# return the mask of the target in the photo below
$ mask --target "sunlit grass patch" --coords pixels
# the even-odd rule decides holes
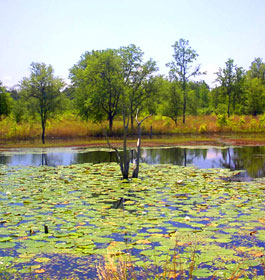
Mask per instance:
[[[224,114],[222,122],[220,120],[221,116],[208,115],[206,116],[186,116],[186,123],[183,124],[180,119],[177,125],[169,118],[161,116],[154,116],[146,120],[143,124],[142,128],[144,136],[175,135],[189,134],[218,133],[265,133],[264,116],[232,116],[228,119]],[[91,137],[103,137],[103,128],[108,129],[108,122],[106,121],[100,124],[89,121],[85,121],[73,114],[66,114],[47,120],[46,135],[47,139],[79,139]],[[37,119],[24,120],[17,124],[11,116],[0,120],[0,139],[5,140],[10,140],[14,141],[19,140],[35,140],[40,138],[41,134],[41,122]],[[116,118],[113,127],[113,137],[121,137],[123,129],[122,121],[120,118]],[[135,130],[130,132],[131,134],[135,133]]]

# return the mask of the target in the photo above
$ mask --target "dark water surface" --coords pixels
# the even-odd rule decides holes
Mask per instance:
[[[249,177],[254,178],[265,177],[265,146],[249,146],[245,147],[229,147],[225,148],[215,147],[211,147],[207,148],[203,147],[192,147],[186,148],[182,147],[142,149],[141,156],[141,162],[152,164],[161,164],[190,165],[194,165],[199,168],[228,168],[232,170],[246,170],[244,177]],[[48,165],[52,166],[63,165],[68,165],[82,163],[93,163],[112,162],[116,161],[116,156],[115,152],[110,151],[72,148],[49,148],[45,149],[15,149],[3,152],[0,151],[0,164],[13,165]]]

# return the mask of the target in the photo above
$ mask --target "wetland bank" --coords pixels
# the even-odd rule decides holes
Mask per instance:
[[[264,279],[264,238],[265,234],[264,205],[264,146],[258,147],[175,147],[159,149],[149,148],[142,150],[139,179],[121,180],[119,166],[115,161],[115,155],[104,149],[78,149],[66,148],[1,151],[0,175],[0,192],[1,216],[0,223],[0,259],[3,275],[8,279],[31,279],[37,275],[38,279],[94,279],[111,272],[113,276],[123,266],[127,279],[188,279],[236,279],[232,276],[247,279]],[[215,165],[210,161],[211,157],[215,159]],[[241,180],[229,180],[238,176]],[[48,162],[42,162],[44,156]],[[46,225],[48,232],[43,229]]]
[[[264,53],[264,44],[259,48],[265,26],[262,5],[248,4],[241,0],[240,7],[235,3],[207,1],[205,7],[200,1],[132,1],[78,1],[59,1],[32,1],[2,1],[1,10],[4,25],[0,55],[3,66],[0,70],[0,280],[19,279],[70,279],[128,280],[163,279],[207,279],[253,279],[260,280],[265,278],[264,244],[265,228],[264,209],[265,157],[265,64],[259,55]],[[170,39],[173,31],[185,37]],[[132,42],[143,42],[145,50]]]

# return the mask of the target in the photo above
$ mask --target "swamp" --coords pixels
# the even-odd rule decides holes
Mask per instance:
[[[226,1],[16,1],[1,2],[0,101],[0,280],[97,280],[230,280],[265,279],[265,195],[265,63],[260,55],[264,55],[264,0]]]
[[[186,147],[146,148],[142,149],[139,179],[122,180],[118,164],[114,153],[107,149],[68,148],[18,149],[2,150],[0,156],[0,273],[1,279],[74,279],[264,279],[264,254],[265,232],[264,226],[265,152],[264,146],[251,147]]]

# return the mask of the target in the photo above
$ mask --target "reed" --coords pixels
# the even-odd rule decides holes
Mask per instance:
[[[169,257],[165,264],[161,266],[158,262],[151,265],[143,266],[137,266],[134,261],[129,258],[131,258],[129,254],[124,255],[122,254],[118,257],[109,254],[105,257],[104,261],[97,266],[97,279],[102,280],[135,280],[142,279],[140,280],[154,279],[158,280],[175,279],[181,280],[190,279],[188,280],[197,279],[196,272],[200,263],[200,260],[195,247],[191,247],[190,259],[183,258],[177,247],[175,249],[175,253],[173,257]],[[263,271],[263,275],[257,275],[256,271],[250,271],[244,268],[244,265],[240,264],[235,264],[234,270],[225,272],[225,279],[231,280],[244,279],[254,279],[258,280],[265,276],[264,260],[257,260],[262,262]],[[220,279],[213,271],[212,275],[208,276],[205,279],[213,280]],[[245,259],[246,263],[249,260]]]
[[[166,135],[193,134],[226,133],[265,133],[265,116],[233,116],[229,118],[222,116],[208,115],[206,116],[187,116],[185,125],[180,120],[177,125],[169,118],[161,116],[154,116],[150,118],[143,123],[142,130],[142,135],[150,135],[151,131],[153,136]],[[103,137],[103,129],[108,129],[108,122],[106,121],[100,124],[89,121],[85,121],[73,114],[65,114],[47,121],[46,136],[47,139],[73,139],[91,137]],[[41,132],[41,125],[39,119],[25,121],[18,123],[11,117],[0,119],[0,139],[5,140],[32,140],[40,138]],[[113,137],[121,137],[123,132],[122,120],[120,118],[116,118],[113,128]],[[135,134],[135,130],[130,132],[131,134]]]

